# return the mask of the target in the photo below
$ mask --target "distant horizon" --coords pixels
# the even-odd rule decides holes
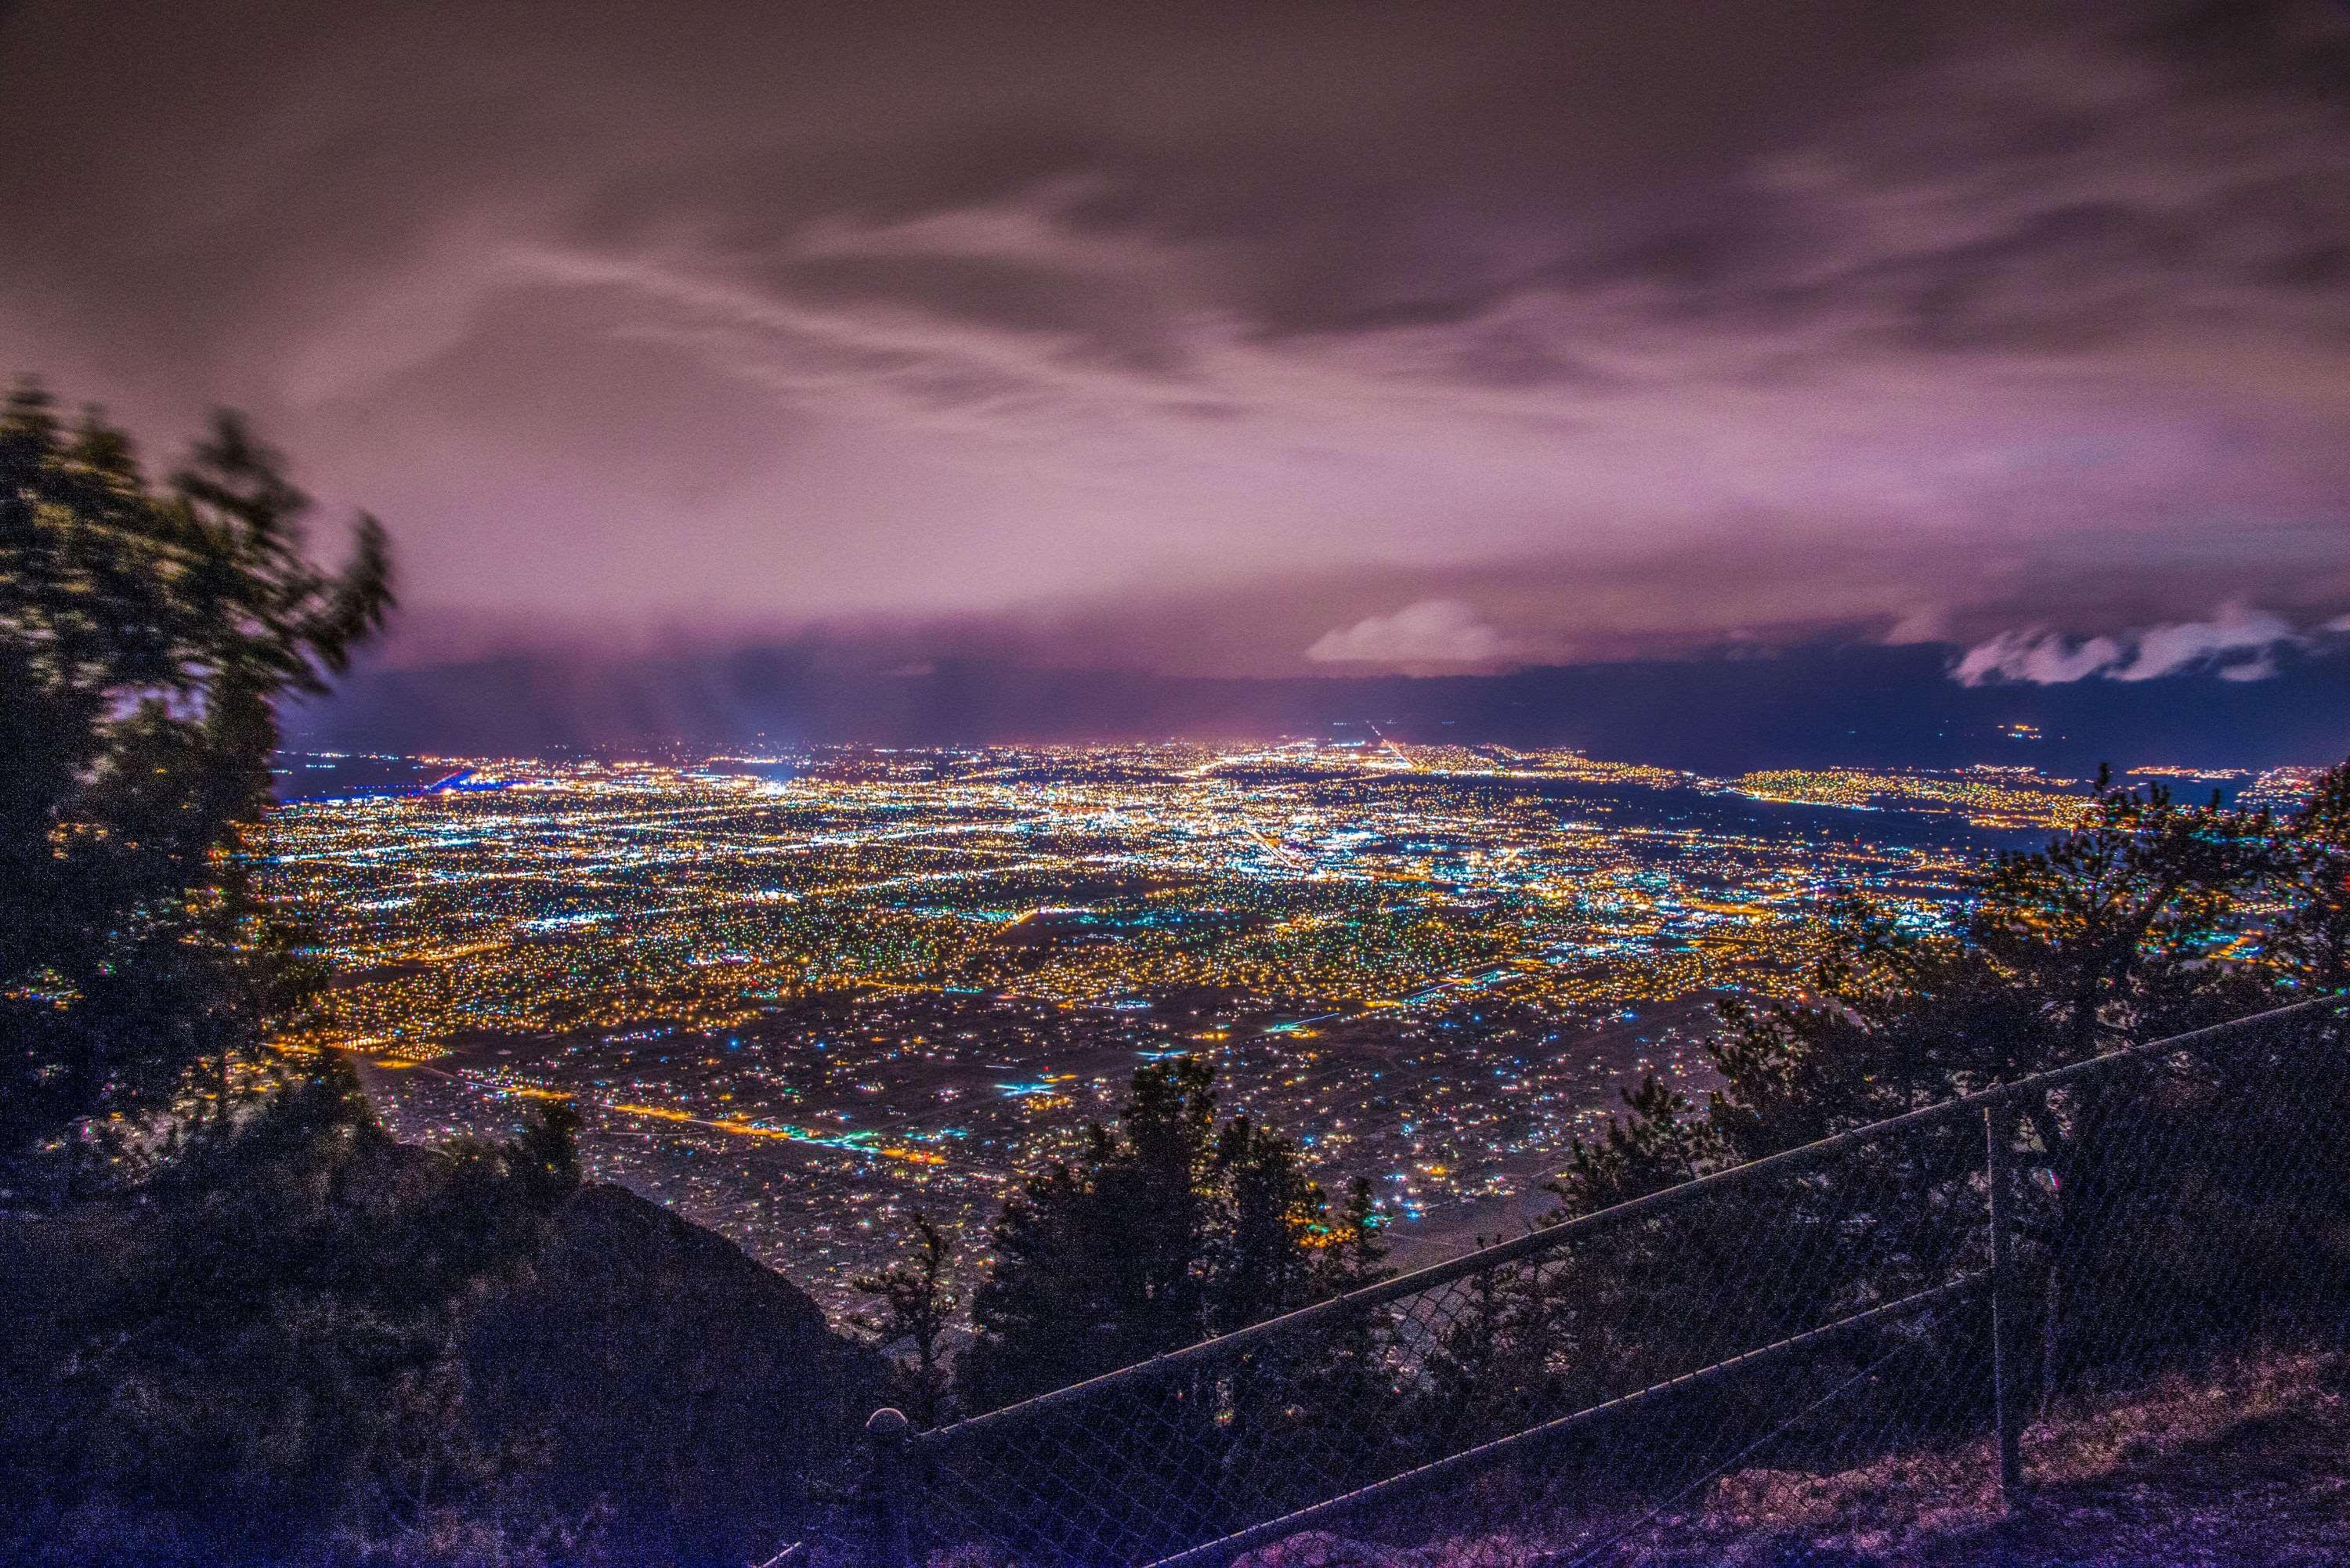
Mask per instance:
[[[993,659],[935,660],[913,669],[831,647],[804,643],[601,658],[519,650],[448,664],[363,664],[333,693],[289,714],[286,743],[295,748],[513,757],[611,750],[851,743],[915,746],[1130,742],[1162,739],[1244,744],[1374,724],[1399,740],[1581,749],[1708,774],[1798,765],[1945,766],[2011,762],[2080,775],[2104,763],[2253,767],[2329,764],[2350,753],[2350,651],[2283,652],[2268,679],[2243,682],[2206,670],[2136,681],[2093,677],[2065,683],[1951,681],[1952,647],[1825,643],[1743,657],[1537,666],[1493,675],[1243,678],[1182,677],[1117,669],[1048,669]]]

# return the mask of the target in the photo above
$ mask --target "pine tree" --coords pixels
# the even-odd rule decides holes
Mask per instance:
[[[1242,1116],[1229,1122],[1216,1138],[1211,1173],[1215,1199],[1213,1253],[1206,1259],[1207,1325],[1211,1333],[1222,1333],[1287,1312],[1315,1298],[1322,1245],[1331,1239],[1324,1196],[1299,1168],[1295,1142]]]
[[[891,1397],[919,1429],[928,1429],[947,1418],[951,1402],[951,1384],[945,1345],[960,1303],[951,1281],[952,1243],[942,1230],[924,1213],[911,1215],[906,1253],[878,1273],[853,1280],[853,1288],[877,1301],[880,1311],[854,1320],[870,1346],[891,1355]]]
[[[1308,1366],[1298,1380],[1297,1399],[1307,1421],[1319,1429],[1319,1448],[1335,1456],[1344,1472],[1367,1477],[1382,1449],[1396,1441],[1405,1400],[1399,1378],[1391,1309],[1375,1306],[1342,1309],[1314,1337]],[[1368,1180],[1358,1178],[1350,1183],[1346,1207],[1320,1240],[1312,1293],[1317,1300],[1339,1296],[1389,1278],[1388,1251]]]
[[[71,429],[28,387],[0,410],[0,1183],[72,1160],[86,1140],[179,1109],[216,1116],[227,1108],[234,1064],[254,1059],[264,1025],[311,981],[249,888],[242,847],[266,805],[277,698],[317,690],[379,622],[391,600],[382,532],[362,517],[350,566],[329,575],[304,557],[299,524],[308,504],[237,420],[224,414],[188,467],[159,487],[141,474],[127,436],[93,415]]]
[[[2287,913],[2269,933],[2263,954],[2263,965],[2280,983],[2313,993],[2350,989],[2350,763],[2323,774],[2305,804],[2282,825],[2282,880]]]
[[[1719,1163],[1723,1150],[1710,1121],[1693,1116],[1689,1098],[1648,1073],[1637,1089],[1618,1091],[1628,1116],[1612,1119],[1601,1142],[1590,1145],[1578,1136],[1572,1142],[1569,1168],[1545,1189],[1561,1199],[1559,1208],[1543,1220],[1553,1224],[1692,1179]]]
[[[1329,1284],[1316,1260],[1328,1231],[1326,1197],[1299,1170],[1295,1143],[1241,1116],[1217,1127],[1212,1064],[1185,1056],[1139,1069],[1115,1127],[1093,1125],[1080,1158],[1056,1163],[1010,1199],[993,1233],[993,1264],[973,1295],[973,1342],[963,1360],[965,1402],[980,1409],[1076,1381],[1303,1304]]]
[[[1358,1177],[1349,1182],[1346,1208],[1320,1241],[1313,1293],[1315,1300],[1341,1294],[1383,1281],[1394,1272],[1387,1262],[1390,1250],[1384,1237],[1384,1219],[1378,1212],[1368,1179]]]
[[[1842,897],[1826,910],[1827,942],[1805,1000],[1766,1005],[1731,1002],[1710,1047],[1724,1080],[1701,1116],[1646,1085],[1600,1145],[1579,1146],[1561,1187],[1565,1213],[1585,1212],[1708,1169],[1746,1161],[2140,1040],[2239,1016],[2275,995],[2274,982],[2227,955],[2260,937],[2259,895],[2274,889],[2292,861],[2264,814],[2179,805],[2166,790],[2120,791],[2101,773],[2086,822],[2036,853],[2003,855],[1981,869],[1962,922],[1949,930],[1914,930],[1862,898]],[[1853,1154],[1814,1182],[1711,1200],[1665,1227],[1627,1229],[1575,1271],[1586,1352],[1634,1315],[1669,1324],[1669,1294],[1731,1302],[1745,1262],[1737,1238],[1803,1225],[1864,1238],[1875,1260],[1816,1258],[1806,1266],[1806,1299],[1784,1303],[1800,1319],[1823,1320],[1860,1299],[1853,1270],[1876,1272],[1875,1289],[1904,1289],[1888,1259],[1923,1282],[1939,1277],[1954,1230],[1944,1218],[1977,1206],[1981,1134],[1950,1129]],[[2069,1337],[2132,1265],[2134,1241],[2174,1198],[2140,1179],[2136,1145],[2189,1146],[2186,1119],[2210,1116],[2212,1078],[2168,1063],[2147,1069],[2163,1076],[2085,1084],[2022,1105],[2012,1135],[2019,1159],[2046,1173],[2016,1191],[2020,1224],[2043,1279],[2040,1314],[2045,1380],[2061,1376]],[[2312,888],[2275,935],[2277,947],[2326,964],[2338,950],[2317,888],[2334,875],[2314,826],[2300,853]],[[2323,790],[2312,823],[2335,810]]]

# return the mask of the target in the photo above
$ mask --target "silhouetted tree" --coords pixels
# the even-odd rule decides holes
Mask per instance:
[[[1116,1128],[1092,1123],[1078,1159],[1056,1162],[1008,1199],[994,1233],[994,1261],[973,1297],[974,1339],[962,1366],[967,1402],[981,1409],[1092,1375],[1197,1337],[1201,1328],[1201,1265],[1205,1247],[1204,1179],[1214,1112],[1209,1064],[1185,1058],[1141,1069]]]
[[[2280,884],[2286,912],[2267,934],[2262,965],[2285,984],[2315,992],[2333,992],[2350,988],[2350,763],[2322,774],[2306,803],[2282,824]]]
[[[1241,1116],[1218,1128],[1211,1063],[1186,1056],[1140,1068],[1115,1127],[1093,1124],[1083,1154],[1031,1179],[1007,1204],[994,1233],[994,1262],[972,1298],[974,1338],[962,1370],[970,1403],[981,1409],[1066,1384],[1299,1305],[1329,1286],[1315,1261],[1329,1232],[1325,1196],[1298,1169],[1295,1145]]]
[[[1317,1428],[1322,1446],[1356,1472],[1367,1475],[1377,1454],[1403,1438],[1398,1426],[1404,1406],[1390,1313],[1381,1307],[1345,1308],[1315,1334],[1307,1369],[1296,1380],[1295,1402],[1301,1420]],[[1346,1207],[1319,1236],[1312,1293],[1315,1300],[1337,1296],[1380,1282],[1394,1274],[1369,1181],[1357,1178],[1349,1184]]]
[[[925,1214],[912,1214],[906,1252],[878,1273],[855,1278],[853,1288],[877,1300],[879,1310],[855,1320],[871,1347],[891,1355],[891,1397],[920,1429],[937,1426],[947,1415],[951,1401],[951,1381],[946,1358],[947,1338],[960,1303],[951,1277],[952,1244],[943,1231]]]
[[[2237,1017],[2280,1000],[2280,964],[2298,987],[2336,976],[2350,917],[2324,823],[2349,813],[2350,790],[2331,780],[2283,835],[2264,813],[2180,805],[2163,790],[2119,791],[2101,774],[2087,821],[2037,853],[2004,855],[1983,867],[1958,927],[1916,930],[1863,898],[1846,897],[1827,910],[1827,944],[1805,999],[1770,1005],[1731,1002],[1710,1048],[1724,1081],[1704,1114],[1646,1084],[1601,1144],[1578,1147],[1562,1189],[1563,1215],[1593,1210],[1677,1181],[2082,1059],[2117,1045]],[[2021,1103],[2009,1135],[2019,1164],[2045,1172],[2014,1195],[2042,1281],[2043,1379],[2053,1387],[2085,1327],[2101,1334],[2114,1294],[2167,1267],[2166,1291],[2184,1301],[2202,1292],[2206,1318],[2226,1312],[2220,1269],[2192,1282],[2181,1271],[2195,1249],[2177,1235],[2153,1240],[2190,1202],[2212,1200],[2219,1152],[2282,1073],[2218,1074],[2184,1059],[2071,1086]],[[1980,1207],[1981,1135],[1955,1127],[1855,1151],[1809,1180],[1721,1195],[1660,1225],[1627,1227],[1572,1271],[1582,1353],[1627,1354],[1608,1325],[1644,1320],[1638,1350],[1673,1340],[1672,1288],[1689,1300],[1732,1303],[1753,1262],[1742,1241],[1791,1233],[1852,1237],[1853,1255],[1807,1253],[1804,1300],[1780,1303],[1790,1324],[1822,1320],[1867,1299],[1940,1278]],[[2297,879],[2282,919],[2269,901]],[[1683,1360],[1715,1347],[1690,1344],[1675,1352]],[[2267,938],[2266,961],[2242,960]],[[2183,1307],[2175,1338],[2192,1338]]]
[[[557,1106],[511,1143],[462,1140],[428,1151],[394,1143],[347,1070],[328,1061],[190,1147],[141,1188],[138,1203],[86,1203],[11,1232],[10,1268],[0,1279],[13,1324],[1,1377],[0,1557],[195,1563],[317,1555],[339,1538],[353,1555],[460,1529],[479,1538],[505,1525],[560,1530],[512,1489],[533,1462],[528,1448],[488,1442],[467,1417],[462,1338],[473,1303],[487,1290],[520,1280],[577,1179],[571,1115]]]
[[[276,698],[320,689],[391,603],[382,532],[362,517],[351,565],[333,575],[306,559],[298,524],[308,504],[235,418],[223,415],[187,468],[159,486],[141,474],[127,436],[94,415],[69,428],[37,390],[21,389],[0,410],[0,1177],[72,1154],[77,1142],[181,1106],[206,1115],[227,1108],[236,1063],[254,1057],[265,1017],[286,1007],[312,977],[294,962],[248,886],[243,843],[266,805]]]
[[[521,1278],[578,1181],[575,1114],[557,1105],[508,1143],[461,1140],[427,1152],[394,1143],[340,1059],[271,1054],[265,1040],[317,982],[249,883],[247,840],[266,808],[279,699],[321,690],[391,603],[382,532],[362,517],[350,566],[330,574],[307,561],[298,525],[308,504],[235,418],[223,415],[186,468],[157,485],[139,469],[127,437],[94,414],[69,427],[29,388],[0,410],[0,1188],[46,1195],[44,1214],[0,1212],[0,1555],[13,1562],[204,1563],[465,1553],[483,1562],[525,1558],[580,1535],[513,1490],[531,1455],[484,1438],[466,1415],[462,1330],[484,1292]],[[76,1186],[104,1152],[118,1156],[113,1182]]]
[[[1301,1169],[1295,1142],[1243,1115],[1230,1121],[1216,1137],[1210,1169],[1210,1254],[1205,1258],[1207,1326],[1210,1333],[1225,1333],[1291,1309],[1316,1297],[1330,1235],[1323,1194]]]
[[[1645,1075],[1638,1088],[1618,1091],[1629,1116],[1612,1119],[1601,1141],[1591,1145],[1578,1136],[1572,1142],[1567,1169],[1546,1189],[1561,1199],[1558,1209],[1544,1219],[1552,1224],[1692,1179],[1721,1161],[1721,1141],[1709,1121],[1693,1116],[1691,1102],[1652,1075]]]
[[[1544,1298],[1544,1277],[1540,1268],[1506,1265],[1474,1274],[1446,1290],[1444,1310],[1427,1355],[1428,1389],[1417,1410],[1418,1421],[1434,1439],[1428,1457],[1527,1425],[1534,1409],[1551,1393],[1548,1361],[1558,1343],[1557,1327]]]

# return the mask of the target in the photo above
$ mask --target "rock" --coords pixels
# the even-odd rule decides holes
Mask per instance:
[[[802,1474],[831,1476],[848,1456],[881,1386],[879,1359],[832,1332],[811,1297],[722,1238],[616,1186],[584,1187],[565,1207],[527,1283],[484,1304],[468,1343],[469,1403],[485,1428],[501,1437],[545,1445],[547,1489],[569,1508],[608,1507],[608,1542],[621,1560],[757,1562],[810,1523],[799,1484]]]

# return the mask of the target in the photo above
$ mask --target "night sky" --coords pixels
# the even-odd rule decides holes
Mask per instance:
[[[250,411],[335,516],[363,504],[393,529],[405,602],[397,628],[346,700],[304,724],[343,743],[545,746],[761,728],[781,740],[1265,730],[1401,706],[1428,726],[1691,757],[1742,722],[1754,757],[1900,732],[1904,756],[1974,758],[1980,726],[2027,711],[2124,747],[2319,762],[2350,749],[2350,16],[2341,4],[1547,0],[1543,4],[562,4],[296,5],[23,0],[0,12],[0,373],[28,370],[171,447],[215,403]]]

